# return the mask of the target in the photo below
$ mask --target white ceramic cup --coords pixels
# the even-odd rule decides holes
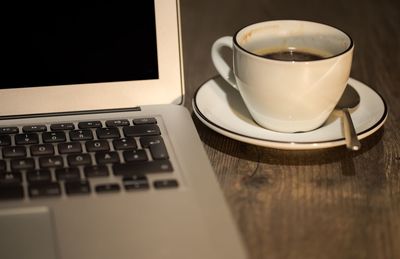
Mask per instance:
[[[340,30],[330,26],[313,22],[292,20],[278,20],[258,23],[250,25],[240,30],[232,37],[228,36],[218,39],[212,46],[211,54],[214,65],[221,76],[231,85],[239,91],[245,104],[253,118],[258,124],[268,129],[281,132],[300,132],[313,130],[321,126],[330,115],[345,89],[350,73],[354,45],[350,36]],[[311,52],[320,55],[322,59],[307,61],[291,61],[272,59],[261,55],[282,50]],[[221,50],[226,47],[231,48],[233,52],[233,71],[221,55]]]

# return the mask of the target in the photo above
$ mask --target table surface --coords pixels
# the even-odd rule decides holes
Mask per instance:
[[[335,26],[349,33],[356,42],[351,77],[364,82],[383,96],[389,108],[388,118],[383,128],[362,141],[362,149],[357,152],[348,151],[344,146],[322,150],[288,151],[255,146],[230,139],[209,129],[193,116],[198,131],[249,253],[250,258],[350,258],[400,258],[400,97],[400,0],[305,0],[299,1],[279,0],[181,0],[182,39],[186,90],[186,107],[192,111],[191,102],[194,93],[202,83],[217,75],[210,58],[210,47],[217,38],[232,34],[243,26],[263,20],[292,19],[310,20]]]

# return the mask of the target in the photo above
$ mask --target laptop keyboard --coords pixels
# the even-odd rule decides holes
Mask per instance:
[[[109,193],[125,191],[174,188],[178,188],[178,181],[172,177],[173,168],[156,118],[148,118],[124,119],[100,121],[88,121],[35,125],[0,127],[0,200],[9,200],[29,198],[54,197],[81,195],[87,195],[93,193]],[[151,182],[149,178],[150,174],[160,174],[167,177],[156,178]],[[103,179],[100,183],[97,179]]]

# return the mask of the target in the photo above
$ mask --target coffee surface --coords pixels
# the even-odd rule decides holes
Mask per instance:
[[[262,54],[258,54],[262,57],[275,60],[288,61],[311,61],[320,60],[325,58],[324,56],[310,51],[295,50],[285,49],[286,50],[281,50],[277,51],[269,52]]]

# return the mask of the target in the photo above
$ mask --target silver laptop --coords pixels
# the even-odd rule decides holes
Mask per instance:
[[[188,112],[182,105],[184,93],[179,20],[179,3],[175,0],[149,0],[132,7],[119,4],[96,4],[87,7],[49,6],[42,4],[8,7],[0,19],[2,35],[1,47],[3,68],[0,81],[0,259],[61,259],[196,258],[245,258],[245,252],[238,232]]]

